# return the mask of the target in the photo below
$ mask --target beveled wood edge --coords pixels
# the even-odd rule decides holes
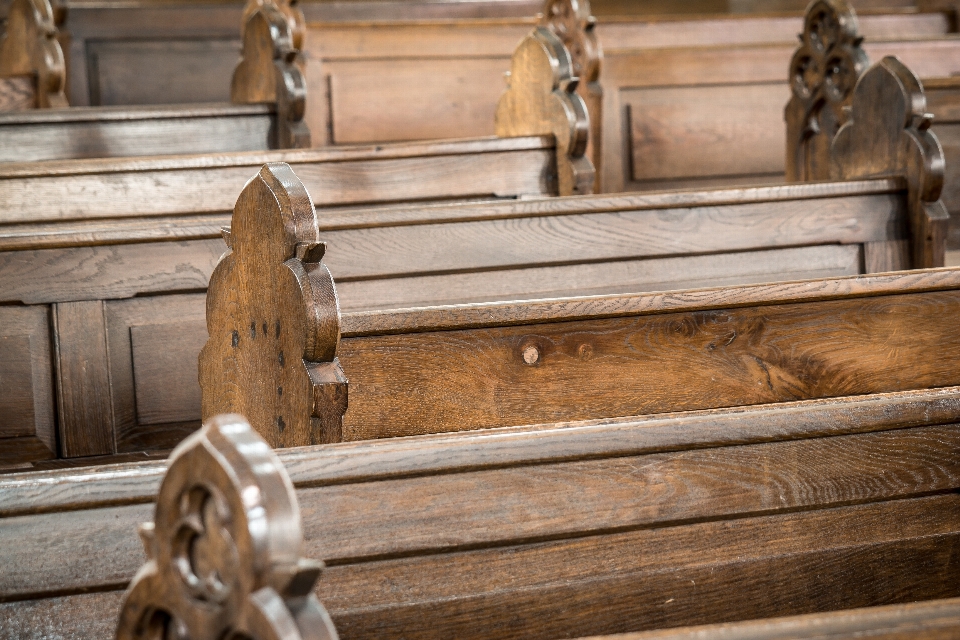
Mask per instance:
[[[409,205],[377,208],[361,207],[343,211],[336,208],[318,209],[320,232],[382,227],[482,221],[504,219],[682,208],[879,195],[902,192],[906,183],[897,178],[830,183],[803,183],[762,187],[699,191],[692,189],[666,192],[516,200],[470,204]],[[210,239],[221,236],[221,229],[231,225],[231,213],[203,214],[193,216],[149,216],[127,219],[104,219],[0,225],[0,251],[30,250],[113,244]]]
[[[0,127],[33,124],[75,123],[84,122],[142,121],[152,120],[270,115],[275,111],[273,105],[234,105],[229,103],[189,104],[180,105],[106,106],[79,106],[66,108],[0,113]]]
[[[342,317],[342,334],[343,338],[503,326],[510,326],[669,313],[808,302],[960,289],[960,267],[943,268],[820,279],[632,294],[613,294],[592,296],[452,305],[386,310],[345,312]]]
[[[921,390],[674,413],[647,416],[536,425],[334,444],[277,450],[296,487],[304,487],[385,480],[395,478],[580,459],[593,459],[881,431],[960,422],[960,387]],[[166,462],[142,462],[0,475],[0,517],[152,502],[166,468]]]
[[[648,54],[653,51],[660,52],[667,51],[672,55],[682,52],[706,53],[712,50],[720,50],[769,49],[778,48],[796,50],[796,42],[785,40],[741,42],[699,45],[695,44],[666,47],[654,47],[650,48],[630,46],[619,46],[613,45],[604,47],[604,59],[619,57],[628,57],[643,54]],[[903,44],[934,42],[953,42],[960,43],[960,34],[953,33],[939,35],[919,36],[908,38],[872,38],[864,43],[864,48],[869,49],[876,45],[892,46]],[[642,86],[637,88],[645,89],[654,88],[650,86]],[[635,88],[621,85],[620,89]],[[862,15],[858,12],[858,18]],[[635,76],[641,78],[644,76]]]
[[[333,209],[318,209],[318,223],[320,231],[329,231],[394,226],[549,216],[729,205],[896,193],[906,190],[906,181],[900,178],[832,182],[817,182],[701,190],[695,188],[637,193],[604,194],[558,198],[545,197],[533,199],[483,203],[410,205],[387,207],[367,207],[344,212]]]
[[[50,161],[23,163],[0,163],[0,179],[45,178],[73,175],[151,171],[245,167],[260,168],[263,164],[285,162],[296,168],[297,164],[410,158],[536,150],[552,150],[554,146],[553,136],[534,136],[507,138],[488,137],[477,138],[323,148],[300,150],[239,152],[215,154],[202,154]]]
[[[39,223],[24,223],[12,225],[0,225],[0,252],[92,246],[209,239],[222,237],[222,229],[231,225],[232,214],[226,212],[221,214],[210,214],[194,216],[165,216],[124,219],[103,219]]]
[[[697,640],[709,638],[713,640],[743,640],[823,638],[850,638],[873,637],[872,631],[913,632],[917,624],[935,630],[947,625],[960,625],[960,598],[947,599],[853,609],[776,618],[724,623],[604,636],[583,637],[578,640]],[[911,625],[905,629],[900,629],[905,625]]]

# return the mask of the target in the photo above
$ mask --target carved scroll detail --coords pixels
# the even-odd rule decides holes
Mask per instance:
[[[204,419],[218,413],[242,413],[273,447],[285,447],[334,442],[342,440],[342,417],[347,407],[347,382],[336,356],[340,337],[340,311],[333,278],[321,260],[326,246],[320,241],[315,210],[306,190],[287,164],[267,164],[244,188],[234,210],[231,230],[225,233],[229,249],[212,274],[207,295],[207,323],[209,338],[200,355],[199,372]]]
[[[859,80],[854,91],[850,117],[837,134],[832,145],[832,178],[841,180],[893,176],[906,178],[911,220],[912,262],[913,268],[944,267],[944,251],[949,215],[940,197],[944,181],[944,153],[939,141],[929,129],[933,117],[926,112],[926,99],[920,82],[916,75],[895,57],[889,56],[868,70]]]
[[[300,52],[303,48],[306,29],[306,23],[304,15],[300,9],[296,0],[248,0],[243,12],[241,25],[246,25],[247,21],[265,4],[273,5],[286,17],[291,34],[293,48]]]
[[[586,154],[593,162],[597,178],[594,191],[599,192],[599,181],[602,159],[602,116],[603,90],[599,81],[602,61],[602,49],[595,32],[596,20],[592,15],[589,0],[547,0],[538,23],[553,32],[567,48],[572,60],[573,75],[578,78],[577,93],[583,98],[590,120],[590,134]]]
[[[337,640],[337,634],[331,619],[312,591],[324,565],[302,558],[303,540],[301,519],[294,487],[277,456],[240,415],[216,416],[173,451],[157,500],[154,522],[141,525],[140,531],[148,560],[135,577],[125,595],[116,633],[117,640],[165,638],[189,638],[193,640],[219,640],[225,638],[246,638],[260,640]]]
[[[265,2],[244,22],[242,59],[234,71],[231,83],[231,102],[241,104],[267,103],[276,105],[276,128],[272,142],[275,148],[310,148],[310,133],[304,120],[306,97],[306,84],[302,69],[297,64],[299,50],[296,46],[294,32],[291,28],[291,20],[271,2]]]
[[[571,57],[561,42],[549,29],[538,27],[522,40],[513,54],[508,90],[501,96],[496,113],[496,134],[501,137],[554,134],[556,144],[558,193],[562,195],[580,195],[592,193],[595,177],[594,167],[585,154],[589,136],[590,122],[583,99],[576,94],[577,80],[573,74]]]
[[[41,108],[67,107],[68,103],[65,95],[66,71],[63,52],[57,38],[57,19],[63,20],[66,11],[60,3],[56,12],[48,0],[14,0],[8,13],[5,33],[0,45],[0,78],[31,77],[36,81],[34,106]]]
[[[859,34],[856,14],[845,0],[815,0],[807,7],[803,33],[799,35],[802,44],[791,59],[789,75],[793,95],[785,110],[787,133],[786,177],[788,181],[809,181],[829,179],[830,170],[829,151],[831,142],[845,119],[845,107],[849,106],[857,80],[869,64],[869,58],[860,46],[863,39]]]

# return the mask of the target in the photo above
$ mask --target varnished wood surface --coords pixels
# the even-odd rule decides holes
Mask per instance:
[[[960,443],[955,425],[896,428],[879,412],[883,431],[763,442],[747,445],[668,446],[660,453],[590,457],[591,446],[575,439],[576,453],[547,463],[478,467],[446,452],[455,436],[419,439],[413,455],[452,463],[445,472],[375,478],[319,486],[299,483],[298,495],[305,524],[307,555],[325,560],[329,567],[317,589],[344,637],[487,637],[495,631],[510,637],[554,637],[567,629],[571,634],[606,633],[868,605],[956,595],[956,550],[959,543],[956,452]],[[108,593],[122,588],[140,562],[141,553],[131,524],[149,512],[148,504],[130,504],[69,512],[5,517],[0,537],[15,536],[22,544],[0,546],[0,553],[17,553],[19,572],[3,576],[0,621],[62,637],[72,628],[96,629],[117,602]],[[332,445],[293,453],[305,454],[364,446],[370,469],[379,469],[380,445]],[[51,632],[39,612],[74,611],[69,628]],[[67,544],[81,550],[49,562],[50,551]],[[17,476],[6,476],[0,481],[10,494]],[[833,421],[814,418],[816,434]],[[356,536],[370,526],[383,535]],[[762,579],[790,573],[792,581]],[[722,411],[698,417],[722,420]],[[575,615],[588,609],[610,615]],[[30,554],[23,544],[48,550]],[[515,623],[507,629],[501,624],[506,615]],[[781,415],[770,424],[790,424]],[[87,588],[107,593],[82,595]],[[859,589],[839,588],[854,581]]]
[[[646,632],[619,636],[616,640],[697,640],[706,638],[751,640],[800,639],[812,638],[836,640],[866,637],[888,640],[947,640],[960,634],[960,598],[869,608],[846,611],[718,625]]]
[[[278,450],[278,454],[298,488],[378,481],[452,472],[458,467],[477,470],[558,462],[578,456],[600,459],[715,446],[724,446],[892,430],[949,423],[960,413],[960,386],[939,389],[912,391],[638,417],[481,430],[377,441],[366,441]],[[152,502],[166,467],[164,460],[51,470],[0,476],[0,517],[67,511]]]
[[[552,158],[551,144],[543,138],[525,138],[431,143],[327,150],[199,156],[90,160],[41,163],[6,164],[0,167],[0,204],[4,209],[4,222],[12,223],[97,218],[116,218],[156,215],[219,213],[230,211],[245,182],[266,162],[289,162],[304,182],[318,206],[356,203],[468,198],[486,196],[549,195],[557,191],[547,175]]]
[[[26,114],[0,116],[0,162],[24,162],[88,158],[252,151],[272,149],[270,134],[275,118],[266,107],[225,106],[197,107],[186,106],[181,110],[172,108],[160,109],[74,108],[67,110],[35,110]]]

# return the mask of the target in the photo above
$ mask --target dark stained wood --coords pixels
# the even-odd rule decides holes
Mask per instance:
[[[53,397],[53,371],[50,342],[49,309],[45,307],[1,307],[0,311],[3,333],[0,337],[0,385],[4,389],[0,401],[0,464],[51,458],[56,455],[57,448],[54,418],[55,408]]]
[[[210,416],[225,412],[224,407],[243,407],[244,414],[252,416],[272,446],[296,446],[342,441],[341,417],[346,407],[346,382],[335,355],[339,337],[339,307],[331,273],[321,261],[325,248],[315,224],[316,215],[310,197],[288,165],[266,165],[246,187],[237,202],[228,243],[230,248],[212,275],[208,297],[207,329],[210,336],[199,357],[200,379],[218,379],[217,391],[203,395],[203,415]],[[277,383],[259,387],[256,383],[266,369]],[[300,318],[286,311],[291,308],[304,310]],[[234,363],[227,369],[219,369],[226,362]],[[250,305],[250,294],[260,300]],[[247,392],[258,387],[258,393]]]
[[[500,316],[505,324],[526,326],[457,332],[409,329],[410,336],[392,337],[393,330],[381,325],[340,346],[339,312],[431,305],[707,286],[711,284],[772,281],[790,274],[805,277],[861,273],[866,263],[863,244],[903,241],[905,216],[903,192],[891,198],[899,182],[799,186],[748,192],[570,199],[342,213],[319,220],[301,186],[285,165],[267,165],[239,199],[230,238],[234,250],[215,270],[207,297],[208,342],[199,360],[204,416],[242,411],[269,441],[288,445],[563,420],[784,400],[787,387],[796,399],[822,393],[795,381],[827,374],[804,371],[808,364],[770,364],[787,368],[785,387],[768,395],[757,379],[774,356],[752,338],[736,343],[731,373],[717,373],[722,363],[693,363],[672,352],[698,348],[674,342],[667,325],[702,326],[702,341],[729,346],[722,332],[750,335],[777,321],[760,310],[757,317],[710,313],[664,320],[664,326],[638,319],[587,324],[582,309],[570,318],[586,324],[532,327],[521,304]],[[713,383],[695,380],[701,404],[688,404],[666,387],[698,370]],[[897,256],[872,252],[870,266],[903,268]],[[826,320],[830,311],[824,306],[809,322],[830,333],[843,330]],[[666,368],[639,363],[662,349]],[[374,312],[368,318],[414,318],[423,311],[406,311],[393,316]],[[330,245],[329,257],[308,249],[322,238]],[[657,335],[647,355],[642,346],[647,331]],[[863,303],[849,300],[840,314],[852,314]],[[471,307],[437,310],[454,317]],[[797,329],[786,325],[771,329],[772,336]],[[342,285],[334,296],[330,272]],[[637,390],[617,395],[616,384]],[[348,406],[346,379],[354,386]],[[844,365],[823,361],[823,370]],[[347,409],[342,435],[338,418]],[[417,387],[415,397],[401,391]],[[578,392],[561,391],[570,383]]]
[[[911,637],[920,640],[945,640],[960,634],[960,599],[954,599],[866,608],[848,611],[744,622],[710,626],[646,632],[624,636],[621,640],[689,640],[706,637],[722,639],[737,638],[753,640],[790,638],[794,639],[821,638],[841,639],[867,637],[888,640],[906,640]]]
[[[230,632],[251,637],[301,638],[305,640],[336,640],[337,635],[329,616],[312,591],[324,565],[302,557],[303,535],[296,493],[275,453],[240,416],[219,416],[181,444],[169,458],[169,467],[159,491],[154,521],[140,525],[140,533],[148,559],[126,591],[115,632],[118,640],[167,636],[185,629],[191,638],[215,640]]]
[[[57,386],[59,417],[60,451],[65,458],[108,454],[115,452],[111,395],[103,301],[60,302],[54,308],[55,333],[58,382]]]
[[[958,387],[947,389],[779,404],[607,422],[565,424],[304,448],[277,452],[296,488],[305,535],[302,555],[323,560],[327,566],[314,592],[331,614],[340,638],[550,637],[611,633],[823,611],[957,596],[957,551],[960,539]],[[16,559],[19,571],[0,575],[0,620],[19,629],[56,638],[82,631],[109,629],[119,608],[119,594],[143,561],[134,526],[149,515],[166,464],[146,463],[0,477],[0,541],[1,559]],[[46,618],[57,612],[72,614],[55,630]],[[69,549],[53,563],[36,550]]]
[[[68,106],[65,94],[66,72],[63,53],[57,38],[57,29],[54,12],[49,0],[13,0],[6,17],[4,32],[0,41],[0,77],[29,77],[34,84],[36,100],[32,106],[43,108]]]

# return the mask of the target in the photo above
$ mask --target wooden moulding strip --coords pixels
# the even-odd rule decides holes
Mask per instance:
[[[139,158],[105,159],[86,159],[59,161],[45,161],[41,163],[7,163],[0,165],[0,179],[131,172],[241,167],[250,166],[253,173],[266,163],[287,162],[296,170],[296,165],[308,163],[341,162],[455,155],[473,155],[483,153],[552,149],[554,144],[551,136],[528,136],[527,137],[501,138],[492,137],[422,143],[401,143],[316,149],[263,152],[240,152],[236,153],[159,156]]]
[[[622,295],[618,294],[512,302],[498,302],[345,313],[342,318],[342,334],[343,338],[503,326],[510,326],[620,317],[810,302],[951,290],[960,288],[960,268],[951,267],[884,274],[749,285]]]
[[[186,104],[155,107],[72,107],[68,110],[33,110],[0,114],[0,127],[15,125],[65,123],[131,121],[248,116],[269,115],[274,111],[273,105],[196,105]]]
[[[335,209],[318,212],[318,225],[321,232],[388,226],[397,226],[534,217],[715,206],[890,194],[906,190],[906,182],[899,178],[876,179],[836,182],[806,183],[757,187],[670,191],[608,195],[579,196],[560,198],[553,197],[472,204],[458,204],[410,205],[386,208],[366,207],[361,210],[339,211]]]
[[[606,458],[883,431],[960,422],[960,386],[939,389],[912,391],[615,419],[527,426],[287,449],[277,451],[296,487],[307,487],[374,481],[405,477],[563,461]],[[0,517],[152,502],[166,469],[166,462],[146,462],[17,474],[0,478]]]

